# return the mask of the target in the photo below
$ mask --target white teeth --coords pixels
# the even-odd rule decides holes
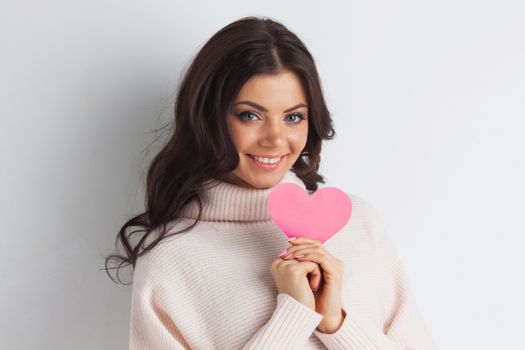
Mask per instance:
[[[274,164],[278,162],[281,158],[268,158],[262,157],[250,156],[254,159],[262,163],[267,164]]]

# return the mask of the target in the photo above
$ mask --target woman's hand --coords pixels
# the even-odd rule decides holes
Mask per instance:
[[[285,260],[279,257],[272,261],[270,268],[278,293],[286,293],[312,310],[315,311],[315,301],[313,292],[309,284],[307,275],[315,276],[321,274],[318,264],[313,262],[308,261],[300,262],[296,260]]]
[[[293,259],[300,261],[310,261],[319,264],[322,270],[322,277],[319,282],[312,280],[310,284],[313,288],[315,303],[315,311],[323,315],[323,319],[317,329],[324,333],[334,333],[339,329],[344,319],[345,315],[342,309],[342,282],[344,267],[343,261],[331,255],[319,241],[304,237],[298,237],[288,242],[293,245],[287,249],[287,252],[282,255],[286,260]],[[317,284],[319,287],[315,288]]]

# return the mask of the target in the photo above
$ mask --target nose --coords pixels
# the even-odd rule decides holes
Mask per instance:
[[[262,133],[264,134],[260,138],[260,145],[264,147],[273,148],[277,148],[281,146],[284,142],[286,137],[285,132],[279,122],[272,121],[268,121],[263,128]]]

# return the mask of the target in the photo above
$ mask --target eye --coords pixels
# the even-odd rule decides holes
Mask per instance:
[[[243,111],[237,114],[237,116],[239,116],[241,120],[250,121],[254,119],[247,118],[244,117],[248,116],[255,116],[255,113],[254,113],[250,111]]]
[[[250,121],[255,120],[250,117],[253,116],[257,117],[257,116],[254,112],[250,111],[243,111],[236,114],[241,120],[246,121]],[[297,124],[301,122],[301,120],[305,119],[303,115],[300,113],[295,113],[287,115],[287,119],[288,118],[292,117],[292,119],[287,120],[292,122],[292,124]],[[294,120],[293,117],[294,117],[296,118]]]
[[[295,119],[296,121],[292,123],[300,123],[300,121],[305,119],[303,115],[300,113],[293,113],[295,114],[291,114],[286,117],[296,117],[299,119]]]

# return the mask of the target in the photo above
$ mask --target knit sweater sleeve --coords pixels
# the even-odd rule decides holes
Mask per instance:
[[[384,311],[383,324],[381,330],[364,315],[352,309],[344,309],[345,317],[341,326],[335,333],[324,333],[315,329],[314,333],[324,344],[330,350],[348,349],[353,350],[435,350],[436,348],[430,335],[427,330],[411,290],[406,270],[386,232],[383,224],[376,209],[367,202],[363,202],[369,219],[368,226],[379,250],[379,255],[382,259],[384,281]]]
[[[139,266],[138,262],[134,274],[131,309],[129,350],[178,350],[198,348],[198,344],[192,344],[184,335],[181,330],[181,325],[174,322],[174,318],[168,311],[167,305],[177,302],[176,296],[158,291],[164,289],[168,280],[159,278],[158,268],[153,268],[154,263],[145,255]],[[247,350],[266,349],[299,349],[303,347],[314,330],[322,319],[322,315],[312,310],[286,293],[278,293],[276,297],[276,308],[267,322],[253,334],[250,339],[239,349]],[[209,310],[210,317],[215,317],[213,310]],[[192,327],[186,323],[186,327]]]

